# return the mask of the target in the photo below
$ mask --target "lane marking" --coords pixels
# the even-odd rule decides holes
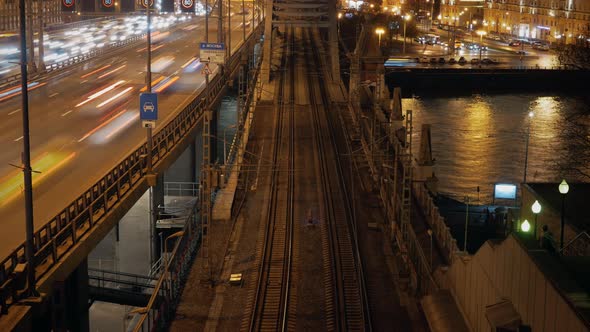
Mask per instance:
[[[66,112],[62,114],[61,113],[61,117],[64,117],[73,111],[74,110],[70,110]]]
[[[17,109],[9,113],[8,114],[8,115],[12,115],[16,113],[21,111],[21,109]]]
[[[81,142],[83,141],[88,137],[97,131],[110,123],[123,114],[128,110],[124,109],[119,113],[111,118],[105,122],[104,122],[90,131],[81,138],[77,141],[79,142]]]
[[[81,84],[86,83],[89,81],[87,80],[83,80],[81,83]]]
[[[100,79],[107,76],[124,68],[125,67],[127,66],[125,65],[123,65],[119,67],[103,74],[99,76],[98,75],[98,79]]]
[[[24,136],[21,136],[13,141],[17,142],[20,141],[22,139],[23,139]]]
[[[58,95],[59,95],[59,93],[56,93],[52,94],[48,97],[51,98],[52,98]]]

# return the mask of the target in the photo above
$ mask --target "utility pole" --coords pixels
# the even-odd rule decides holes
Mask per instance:
[[[205,0],[205,42],[208,43],[209,41],[209,5],[208,0]]]
[[[28,12],[26,14],[26,18],[28,26],[26,27],[27,33],[26,38],[29,50],[28,63],[29,68],[28,69],[32,72],[36,72],[36,67],[34,59],[34,40],[33,36],[34,32],[33,27],[33,9],[32,0],[27,0],[26,4],[28,8]]]
[[[38,69],[42,72],[46,71],[45,70],[44,57],[44,44],[43,46],[44,38],[44,19],[45,5],[45,1],[40,1],[38,2],[39,8],[39,35],[38,56],[39,56]]]
[[[146,6],[147,26],[147,67],[146,74],[147,94],[152,92],[151,62],[151,27],[150,29],[151,21],[151,2],[154,0],[143,0]],[[148,150],[147,157],[147,172],[148,174],[152,173],[152,152],[153,148],[152,129],[150,125],[146,130],[147,134],[147,146]]]
[[[218,24],[217,39],[217,43],[223,43],[223,17],[223,0],[218,0]]]
[[[32,180],[32,173],[30,153],[29,111],[28,106],[28,85],[27,69],[26,14],[25,0],[19,0],[20,34],[21,50],[20,64],[21,74],[22,112],[23,140],[22,167],[24,178],[25,208],[26,234],[26,240],[25,253],[27,265],[27,295],[32,297],[38,295],[36,289],[35,261],[33,241],[34,237],[33,203]],[[29,7],[30,12],[33,8]]]
[[[212,112],[210,106],[210,99],[209,76],[210,72],[209,67],[209,59],[208,59],[204,69],[206,79],[205,112],[204,112],[202,137],[203,141],[203,162],[202,169],[200,197],[201,205],[202,248],[203,272],[205,280],[212,281],[212,277],[208,252],[209,246],[209,231],[211,212],[211,170],[210,159],[211,155],[210,148],[210,133],[212,116]]]

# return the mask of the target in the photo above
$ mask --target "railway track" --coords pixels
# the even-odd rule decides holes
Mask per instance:
[[[329,331],[370,331],[371,327],[361,262],[356,237],[354,215],[350,208],[350,198],[347,194],[334,131],[335,127],[328,114],[330,103],[325,87],[321,60],[311,30],[290,28],[284,35],[282,62],[275,91],[274,124],[272,160],[265,228],[259,235],[257,283],[249,296],[241,331],[282,331],[302,329],[297,318],[295,279],[291,279],[296,267],[294,263],[295,252],[294,233],[301,228],[294,220],[296,206],[295,187],[295,111],[296,97],[305,104],[309,103],[310,116],[298,125],[309,129],[313,137],[312,146],[317,157],[313,169],[306,169],[305,172],[312,172],[317,169],[316,176],[320,194],[318,203],[323,211],[320,224],[322,248],[324,303],[318,298],[318,305],[324,314],[325,329]],[[296,65],[305,67],[305,82],[295,82],[295,78],[303,79],[302,75],[296,75]]]
[[[287,331],[293,251],[294,197],[293,193],[294,183],[294,111],[294,74],[292,57],[294,37],[292,33],[288,33],[282,59],[282,68],[286,69],[281,71],[279,88],[277,93],[278,99],[275,109],[275,127],[269,202],[267,213],[267,220],[261,255],[262,261],[259,267],[259,276],[252,307],[248,331]]]
[[[312,51],[306,53],[306,62],[313,65],[318,70],[312,75],[308,75],[309,94],[313,117],[313,126],[316,137],[316,147],[320,162],[320,171],[326,222],[322,225],[328,241],[323,247],[325,270],[325,288],[332,291],[326,294],[327,329],[337,331],[370,331],[371,327],[361,259],[358,250],[358,244],[355,228],[356,221],[351,209],[351,201],[344,182],[344,175],[338,150],[338,144],[334,133],[336,129],[329,116],[329,111],[335,111],[331,106],[326,90],[321,84],[325,81],[318,47],[315,43],[312,31],[308,29],[305,32],[303,49]]]

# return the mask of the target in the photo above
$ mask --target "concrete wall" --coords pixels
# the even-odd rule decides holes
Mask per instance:
[[[523,324],[532,326],[532,331],[555,332],[567,331],[572,332],[578,332],[587,331],[583,323],[565,300],[543,274],[515,238],[511,235],[505,240],[497,245],[489,241],[484,244],[475,255],[456,257],[447,272],[443,274],[437,274],[437,280],[442,287],[450,290],[473,331],[490,331],[490,327],[485,314],[485,307],[499,302],[501,298],[509,299],[520,315]]]

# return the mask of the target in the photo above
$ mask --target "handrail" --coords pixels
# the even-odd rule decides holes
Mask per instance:
[[[582,231],[582,232],[578,234],[571,240],[561,249],[558,251],[561,253],[567,253],[566,249],[567,249],[574,244],[574,242],[581,238],[583,236],[585,236],[586,239],[589,243],[586,245],[590,244],[590,236],[586,231]]]
[[[193,100],[184,105],[180,112],[156,133],[153,138],[154,143],[152,151],[148,151],[146,142],[141,143],[126,157],[118,163],[104,176],[55,216],[36,231],[33,238],[34,256],[33,267],[36,271],[36,280],[41,279],[87,234],[94,228],[101,219],[105,217],[118,201],[126,197],[143,178],[147,172],[145,157],[148,153],[152,155],[154,166],[158,166],[174,147],[179,142],[187,135],[197,123],[205,107],[206,91],[200,91]],[[8,307],[20,299],[17,285],[22,275],[16,276],[14,271],[19,263],[26,263],[25,250],[25,243],[22,243],[0,262],[0,315],[7,313]],[[222,90],[226,84],[224,78],[217,74],[210,82],[209,100],[213,100]],[[233,68],[240,62],[241,53],[234,53],[228,61],[228,68]],[[258,32],[254,29],[247,41],[251,41],[253,36]],[[256,28],[261,30],[262,23]]]

